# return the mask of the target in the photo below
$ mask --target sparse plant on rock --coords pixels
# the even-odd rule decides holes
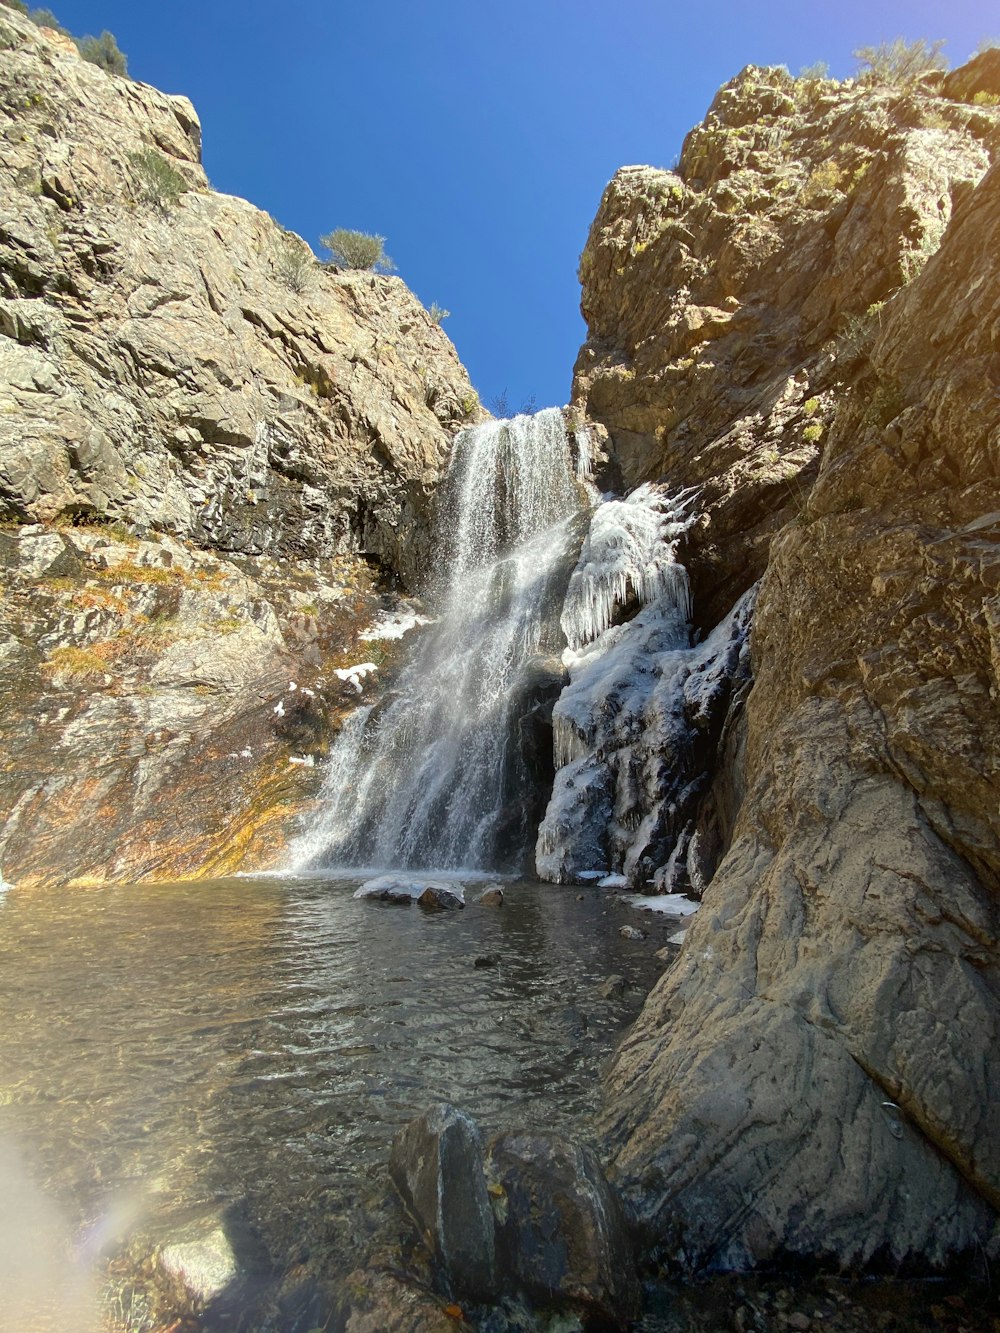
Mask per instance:
[[[808,206],[826,199],[836,193],[841,183],[842,177],[841,169],[832,159],[828,159],[811,172],[800,195],[801,203]]]
[[[128,154],[134,170],[136,194],[138,202],[155,207],[165,215],[176,205],[180,197],[189,187],[185,177],[159,153],[151,148]]]
[[[440,325],[444,319],[449,318],[451,312],[441,306],[435,301],[431,306],[428,311],[429,316],[434,323]]]
[[[1000,37],[984,37],[977,45],[974,55],[979,55],[985,53],[986,51],[1000,49]]]
[[[929,73],[947,70],[949,63],[942,53],[944,39],[929,42],[922,38],[910,43],[900,36],[893,41],[880,43],[876,46],[862,46],[852,53],[860,63],[858,77],[861,82],[874,85],[907,86]]]
[[[829,64],[825,61],[818,61],[810,65],[804,66],[799,70],[798,78],[803,80],[812,81],[824,80],[830,78],[830,69]]]
[[[22,0],[0,0],[0,6],[5,7],[19,13],[26,15],[29,13],[27,4]]]
[[[88,35],[76,40],[77,47],[83,59],[98,66],[110,74],[127,76],[127,58],[118,46],[115,36],[105,29],[98,38]]]
[[[330,252],[330,263],[350,269],[392,272],[396,266],[384,250],[385,238],[379,235],[339,228],[319,238],[321,245]]]
[[[37,8],[29,11],[28,16],[37,26],[49,28],[61,34],[69,36],[69,32],[48,8]]]
[[[315,260],[311,251],[296,239],[286,235],[282,241],[275,260],[275,269],[279,280],[293,293],[300,294],[307,290],[311,283]]]

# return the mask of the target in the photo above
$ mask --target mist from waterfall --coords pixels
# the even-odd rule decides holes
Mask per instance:
[[[589,507],[588,493],[576,478],[561,411],[553,409],[473,427],[459,434],[438,497],[437,528],[439,587],[433,608],[438,620],[426,628],[389,702],[354,712],[332,748],[319,818],[293,851],[295,867],[506,870],[530,852],[536,818],[529,807],[539,785],[529,759],[531,745],[524,729],[548,661],[558,657],[564,644],[559,617],[579,538],[572,540],[574,521]]]

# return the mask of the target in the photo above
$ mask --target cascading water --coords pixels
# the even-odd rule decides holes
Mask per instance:
[[[474,427],[459,434],[440,493],[437,529],[442,574],[437,623],[428,627],[400,680],[398,695],[382,708],[357,710],[344,728],[331,754],[322,816],[295,849],[295,866],[501,870],[511,868],[530,850],[539,782],[531,766],[525,722],[544,682],[560,679],[545,663],[563,649],[559,615],[573,557],[571,531],[589,499],[575,476],[561,411],[554,410]]]

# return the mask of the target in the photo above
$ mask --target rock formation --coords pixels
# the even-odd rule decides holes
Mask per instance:
[[[1000,978],[998,955],[1000,692],[1000,167],[988,168],[1000,142],[1000,111],[980,94],[997,77],[1000,54],[989,52],[964,70],[904,89],[793,79],[782,71],[749,68],[719,92],[705,123],[688,136],[677,173],[626,167],[609,185],[580,266],[590,335],[577,364],[575,403],[603,427],[608,469],[630,486],[650,478],[700,489],[701,517],[682,552],[694,590],[696,619],[708,627],[763,573],[752,639],[754,682],[721,785],[725,854],[675,965],[655,989],[612,1066],[604,1128],[617,1177],[661,1260],[710,1269],[807,1254],[843,1264],[943,1265],[959,1254],[998,1249]]]
[[[211,191],[200,162],[200,125],[191,103],[89,65],[61,36],[4,7],[0,15],[0,560],[2,568],[0,866],[11,880],[162,877],[265,864],[285,838],[290,814],[312,791],[310,767],[287,763],[319,751],[326,711],[348,692],[328,668],[351,665],[353,636],[378,609],[360,554],[413,587],[429,558],[428,503],[455,427],[479,416],[478,402],[448,338],[398,278],[323,268],[304,243],[246,201]]]

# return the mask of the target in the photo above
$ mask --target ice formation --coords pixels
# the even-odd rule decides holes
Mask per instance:
[[[706,641],[691,647],[689,586],[685,569],[675,560],[679,539],[693,521],[688,511],[691,496],[673,496],[647,484],[624,500],[607,500],[596,509],[568,590],[561,621],[569,646],[562,656],[571,676],[552,712],[555,784],[536,842],[536,869],[542,878],[566,883],[592,876],[597,866],[613,882],[639,884],[650,879],[656,889],[667,890],[691,885],[690,851],[696,811],[707,784],[706,774],[735,689],[750,674],[746,639],[752,603],[748,593]],[[632,620],[615,623],[637,607]]]
[[[608,500],[596,508],[576,567],[570,581],[561,621],[570,649],[579,649],[595,640],[613,624],[616,616],[632,598],[641,606],[668,597],[686,621],[690,619],[690,598],[686,570],[675,559],[677,543],[694,518],[684,516],[691,495],[671,498],[658,487],[646,483],[623,500]]]

